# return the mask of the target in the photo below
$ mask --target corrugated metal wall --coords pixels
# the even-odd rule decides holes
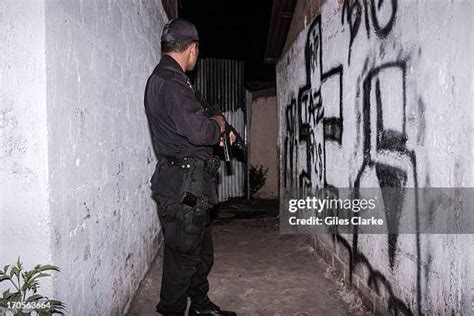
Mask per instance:
[[[247,130],[245,114],[246,102],[244,86],[244,61],[217,59],[199,59],[198,66],[195,74],[194,85],[195,90],[200,92],[203,98],[213,105],[218,105],[225,116],[230,125],[234,127],[247,142]],[[227,167],[224,161],[221,162],[221,166],[219,174],[219,186],[218,188],[220,201],[225,201],[233,197],[245,197],[246,187],[247,164],[232,158],[231,165],[232,174],[228,173]]]
[[[245,106],[244,75],[244,61],[217,59],[200,59],[198,62],[195,78],[194,86],[197,91],[200,91],[201,95],[211,104],[220,106],[222,112],[234,111]]]
[[[221,161],[221,167],[219,173],[219,184],[218,188],[220,201],[225,201],[233,197],[241,197],[245,196],[246,177],[247,171],[247,164],[232,158],[230,165],[232,173],[230,174],[225,162],[226,161]],[[231,112],[225,112],[224,115],[231,126],[232,125],[243,138],[245,134],[245,117],[243,111],[239,109],[239,110]]]

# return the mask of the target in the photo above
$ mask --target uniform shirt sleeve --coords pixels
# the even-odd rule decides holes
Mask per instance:
[[[146,109],[148,119],[150,120],[150,116],[155,115],[157,115],[158,110],[159,112],[159,107],[156,105],[159,103],[160,97],[159,95],[161,86],[157,77],[152,75],[148,80],[146,87],[145,94],[145,111]]]
[[[169,116],[174,123],[178,134],[186,137],[191,144],[198,145],[214,145],[218,143],[220,138],[220,129],[219,124],[216,120],[208,118],[204,110],[195,97],[191,89],[183,84],[172,81],[163,86],[166,92],[166,103]]]

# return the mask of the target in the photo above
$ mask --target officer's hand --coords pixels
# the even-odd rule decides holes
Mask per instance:
[[[229,135],[229,137],[231,145],[236,141],[236,136],[232,130]],[[219,146],[223,147],[224,145],[224,140],[222,136],[219,143]]]
[[[236,140],[236,136],[232,130],[229,135],[231,146]]]
[[[219,124],[221,133],[224,133],[225,131],[225,122],[226,124],[225,118],[221,115],[215,115],[210,118],[216,120]]]

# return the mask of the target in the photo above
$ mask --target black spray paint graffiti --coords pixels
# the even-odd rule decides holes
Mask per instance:
[[[294,170],[297,170],[297,153],[298,143],[296,137],[297,134],[295,125],[296,121],[296,101],[293,97],[290,105],[287,106],[285,110],[285,117],[287,130],[287,134],[284,141],[284,177],[284,187],[294,187],[293,179],[295,178],[294,174]]]
[[[376,176],[379,188],[400,188],[395,195],[392,189],[389,194],[382,190],[382,195],[386,216],[386,222],[390,231],[398,231],[405,193],[404,188],[409,184],[415,188],[418,188],[416,156],[415,152],[407,148],[406,118],[406,74],[407,64],[405,60],[395,62],[386,63],[369,71],[363,82],[363,92],[362,121],[364,138],[363,143],[363,161],[354,183],[354,188],[360,188],[364,178],[372,172]],[[420,237],[417,232],[416,236],[417,266],[417,298],[419,313],[421,306],[421,262]],[[396,255],[398,234],[389,234],[387,238],[390,269],[393,269]],[[359,257],[357,226],[355,226],[352,244],[352,250],[354,258]],[[418,195],[415,193],[414,215],[417,231],[419,227]],[[384,109],[390,110],[390,127],[384,125]],[[394,85],[401,87],[400,94],[395,93],[389,88]],[[381,100],[388,101],[390,108]],[[394,165],[393,161],[398,161],[398,165]],[[392,306],[401,306],[399,302]],[[355,266],[351,265],[351,270]]]
[[[404,188],[407,184],[407,169],[413,170],[413,181],[416,182],[416,172],[415,155],[407,150],[406,145],[407,138],[406,131],[406,63],[401,61],[393,63],[389,63],[371,70],[363,82],[363,112],[364,150],[364,160],[354,183],[354,187],[359,188],[361,179],[368,169],[374,168],[378,183],[381,188],[388,187]],[[396,100],[391,113],[392,128],[384,128],[384,120],[382,99],[386,99],[391,96],[382,96],[381,77],[385,73],[387,81],[392,85],[397,84],[402,87],[401,95],[391,98]],[[386,221],[390,231],[397,231],[402,212],[403,190],[399,190],[400,196],[383,196],[386,215]],[[390,266],[393,270],[398,236],[390,234],[388,238],[388,243]],[[407,155],[410,160],[408,168],[393,167],[390,163],[393,159],[393,155],[399,156]],[[375,124],[371,118],[371,113],[376,113]],[[375,131],[375,145],[373,142],[372,131]],[[375,99],[375,105],[370,101]]]
[[[298,101],[292,99],[291,103],[286,108],[286,117],[287,134],[285,138],[284,171],[284,184],[286,188],[294,185],[292,178],[296,175],[298,179],[297,187],[328,187],[333,185],[327,182],[325,165],[326,149],[326,143],[330,142],[341,145],[342,141],[343,126],[342,122],[343,118],[343,69],[342,65],[323,73],[322,64],[321,33],[320,16],[314,20],[308,32],[305,50],[306,74],[306,84],[299,90]],[[328,104],[324,106],[324,85],[335,80],[338,92],[336,104]],[[298,157],[298,145],[303,145],[305,157]],[[297,166],[298,158],[305,160],[300,171]],[[331,115],[326,114],[331,109]],[[297,123],[295,127],[295,118]]]
[[[284,187],[335,188],[330,178],[335,171],[327,161],[330,154],[327,150],[329,143],[333,156],[341,148],[343,136],[343,66],[340,65],[328,71],[323,70],[323,58],[321,22],[321,16],[317,16],[309,27],[305,49],[306,83],[299,91],[297,99],[292,98],[286,109],[287,134],[284,142]],[[394,187],[403,188],[410,184],[417,187],[416,154],[407,148],[406,117],[406,75],[407,59],[387,63],[364,71],[362,86],[363,94],[361,120],[363,135],[363,162],[353,184],[356,191],[370,174],[375,178],[379,187]],[[349,65],[352,45],[360,27],[363,12],[365,12],[367,35],[370,38],[369,14],[368,5],[375,33],[380,38],[386,38],[394,26],[397,9],[397,1],[370,0],[352,1],[347,0],[344,5],[342,16],[346,18],[350,26]],[[369,260],[358,250],[358,234],[355,230],[351,245],[341,236],[335,234],[334,239],[348,249],[350,256],[350,276],[354,272],[357,265],[364,265],[370,271],[368,285],[379,294],[381,286],[389,296],[389,306],[395,314],[412,314],[411,309],[401,300],[395,296],[389,282],[381,272],[373,268]],[[383,195],[387,222],[391,231],[396,231],[399,225],[404,196],[404,192],[402,188],[398,196]],[[417,300],[418,312],[421,313],[421,287],[420,236],[416,234],[417,264]],[[390,269],[393,269],[397,253],[398,235],[392,234],[387,236],[387,245]],[[329,87],[338,91],[331,98],[325,98],[325,90]],[[418,201],[416,197],[415,217],[418,225]],[[402,165],[393,165],[395,155],[398,161],[402,161]],[[394,85],[401,93],[392,93]],[[389,119],[384,120],[388,113]],[[392,10],[387,14],[387,8]],[[385,18],[383,24],[381,16]]]
[[[395,23],[398,6],[398,0],[345,0],[341,17],[341,23],[344,24],[346,20],[349,26],[350,36],[348,59],[348,63],[350,66],[353,43],[358,34],[362,20],[362,17],[364,13],[367,37],[370,38],[371,26],[369,22],[371,19],[374,32],[381,39],[386,38],[391,31]]]
[[[362,253],[353,251],[353,245],[351,246],[348,241],[338,234],[334,235],[334,240],[348,251],[350,257],[349,259],[351,263],[351,272],[350,277],[352,282],[353,270],[355,266],[363,266],[368,272],[367,286],[375,290],[375,292],[379,294],[384,293],[388,293],[389,299],[387,303],[389,310],[393,311],[395,315],[413,315],[413,313],[407,304],[397,297],[389,280],[378,270],[374,269],[368,258]]]

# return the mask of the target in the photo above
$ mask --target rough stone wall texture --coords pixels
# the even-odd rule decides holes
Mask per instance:
[[[473,117],[472,102],[474,94],[472,50],[474,5],[469,1],[403,1],[347,0],[342,4],[328,0],[280,60],[277,66],[277,88],[279,115],[280,176],[282,187],[320,187],[329,185],[340,188],[384,186],[388,180],[400,181],[407,187],[473,187]],[[360,291],[374,310],[385,313],[387,308],[395,312],[435,314],[470,314],[473,284],[470,273],[473,243],[471,235],[431,235],[411,234],[390,238],[385,235],[335,235],[314,235],[316,249],[328,262],[338,268]],[[374,144],[376,137],[383,135],[390,139],[385,150],[378,150]],[[378,165],[392,167],[383,172],[375,169]]]
[[[149,180],[154,169],[154,158],[143,103],[144,90],[147,78],[159,60],[160,44],[159,36],[166,19],[160,1],[118,1],[90,0],[46,1],[46,47],[50,207],[52,222],[52,254],[54,263],[63,270],[54,281],[55,297],[67,303],[72,315],[117,315],[123,312],[159,247],[159,225],[154,202],[150,197]]]
[[[39,263],[51,263],[50,243],[51,235],[49,227],[48,184],[46,104],[45,27],[45,15],[44,4],[40,1],[28,1],[6,0],[0,6],[0,67],[1,71],[0,82],[0,265],[13,264],[20,256],[27,270]],[[50,295],[51,284],[43,284],[41,294]]]
[[[255,98],[252,103],[250,136],[252,140],[250,144],[250,163],[256,166],[261,165],[265,168],[268,168],[265,185],[255,194],[262,198],[278,198],[278,166],[277,143],[277,106],[275,95]]]

